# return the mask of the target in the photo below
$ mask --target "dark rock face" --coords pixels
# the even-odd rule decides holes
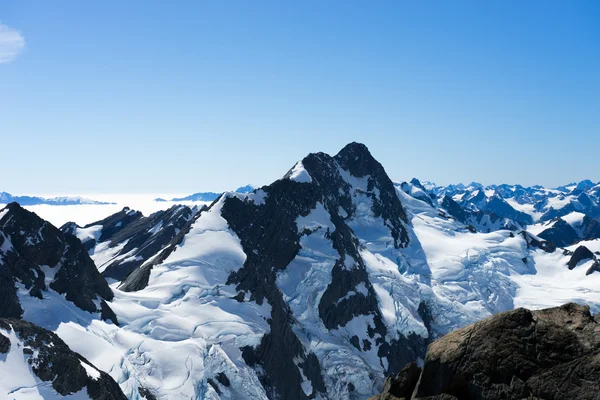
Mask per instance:
[[[552,242],[559,247],[566,247],[578,242],[580,238],[578,234],[573,227],[562,219],[559,218],[551,227],[543,231],[538,235],[539,237]]]
[[[78,307],[89,312],[100,312],[94,301],[98,299],[112,300],[113,294],[106,282],[98,272],[93,262],[79,240],[73,236],[62,232],[33,213],[24,209],[16,203],[7,204],[0,222],[0,239],[5,250],[0,250],[0,317],[20,318],[23,312],[18,300],[15,283],[20,283],[28,290],[31,296],[43,298],[43,293],[48,287],[61,294]],[[46,275],[42,266],[50,267],[54,276],[47,286]]]
[[[408,244],[408,234],[402,223],[409,223],[406,213],[396,194],[393,183],[386,173],[383,167],[370,153],[365,145],[357,143],[351,143],[343,148],[334,158],[336,163],[345,170],[349,171],[352,176],[360,178],[367,176],[369,177],[367,190],[371,191],[376,187],[379,191],[380,196],[372,196],[373,202],[373,212],[375,217],[382,217],[392,233],[396,247],[406,247]]]
[[[476,212],[479,211],[485,211],[488,200],[488,198],[484,191],[485,190],[480,189],[472,193],[464,193],[461,199],[460,204],[462,207],[470,211]]]
[[[425,352],[426,340],[416,335],[386,343],[387,330],[378,306],[377,298],[358,250],[358,240],[346,221],[351,220],[356,212],[352,197],[365,195],[372,200],[372,214],[381,218],[390,231],[396,248],[406,247],[409,239],[405,225],[408,221],[393,184],[382,167],[371,155],[364,145],[352,143],[334,157],[321,153],[311,154],[301,161],[313,181],[306,183],[283,179],[262,188],[267,194],[265,203],[260,205],[231,196],[224,199],[221,214],[239,238],[247,258],[243,268],[231,274],[227,283],[237,285],[235,290],[251,293],[251,299],[259,304],[266,300],[271,305],[270,332],[265,335],[257,348],[246,347],[241,350],[246,363],[262,371],[261,380],[271,398],[308,399],[326,391],[319,362],[314,354],[306,350],[292,329],[294,323],[293,314],[276,285],[276,272],[286,268],[299,252],[301,236],[314,233],[306,230],[299,232],[296,222],[298,217],[308,215],[320,201],[330,215],[336,230],[327,233],[339,255],[332,271],[332,279],[319,302],[319,315],[327,329],[333,329],[344,325],[358,315],[372,315],[375,326],[370,328],[368,344],[355,342],[358,349],[378,346],[378,356],[392,359],[412,360]],[[347,173],[354,178],[366,178],[366,187],[355,193],[342,175]],[[298,368],[302,368],[302,373],[311,383],[314,392],[307,396],[301,388],[302,377]],[[367,292],[347,296],[357,285],[363,283]],[[401,368],[390,362],[390,371],[395,372]]]
[[[174,206],[165,211],[160,211],[151,215],[147,218],[141,218],[129,225],[124,229],[111,236],[110,240],[112,245],[122,242],[127,239],[127,243],[119,254],[126,254],[132,252],[131,255],[134,259],[129,261],[115,261],[108,265],[103,272],[103,276],[121,280],[138,267],[146,260],[156,254],[167,245],[176,236],[192,217],[192,211],[189,207],[183,206]]]
[[[153,243],[152,246],[156,246],[153,250],[160,251],[149,263],[146,258],[142,260],[145,264],[132,270],[122,282],[118,289],[125,291],[134,291],[141,290],[147,286],[152,268],[161,263],[170,255],[183,240],[184,236],[189,232],[193,223],[197,220],[201,213],[209,209],[205,206],[188,219],[186,209],[190,210],[186,206],[184,210],[176,219],[177,226],[181,225],[180,229],[178,228],[174,231],[169,230],[165,235],[159,233],[161,240]],[[171,237],[167,243],[165,240]],[[192,209],[189,213],[193,214]],[[186,220],[185,224],[182,223]],[[174,233],[173,237],[170,236]]]
[[[410,182],[413,186],[417,187],[422,190],[426,192],[427,192],[427,190],[420,181],[416,178],[412,178]]]
[[[540,217],[540,221],[546,221],[565,216],[573,212],[577,211],[576,207],[571,203],[569,203],[569,204],[562,208],[557,210],[553,208],[550,208],[545,214]]]
[[[556,245],[549,241],[541,240],[537,237],[525,231],[522,231],[521,234],[527,242],[527,248],[538,248],[546,252],[551,253],[556,250]]]
[[[11,344],[9,338],[3,335],[0,335],[0,353],[5,354],[10,350]]]
[[[140,212],[131,210],[127,208],[102,220],[86,225],[83,229],[95,226],[101,227],[100,235],[97,241],[92,238],[83,242],[85,248],[92,251],[98,243],[109,242],[109,247],[113,248],[126,241],[126,245],[115,254],[113,260],[107,262],[108,265],[98,265],[98,268],[104,267],[103,276],[118,280],[122,280],[143,263],[159,252],[170,243],[172,239],[176,236],[192,217],[193,212],[188,206],[174,206],[167,210],[157,212],[145,218]],[[65,232],[75,234],[79,228],[73,223],[67,223],[60,228]]]
[[[586,275],[589,275],[595,272],[600,272],[600,262],[596,257],[595,261],[590,268],[586,271]]]
[[[246,347],[242,349],[242,356],[249,366],[262,366],[265,372],[261,378],[263,385],[271,390],[270,396],[288,399],[308,399],[301,387],[302,377],[293,359],[307,360],[307,356],[300,341],[292,329],[293,320],[289,309],[276,285],[276,271],[284,268],[293,260],[300,248],[299,237],[295,222],[297,215],[307,215],[316,203],[316,192],[312,185],[285,180],[281,180],[264,189],[268,194],[266,204],[259,206],[245,202],[235,197],[225,199],[221,214],[228,222],[231,228],[239,237],[247,257],[244,267],[230,276],[228,283],[237,284],[237,290],[251,292],[251,299],[261,305],[266,299],[272,308],[270,322],[271,332],[264,336],[258,348]],[[317,388],[316,383],[311,381],[313,388]]]
[[[595,255],[585,246],[579,246],[574,252],[571,258],[567,264],[570,270],[574,269],[581,261],[592,259],[595,259]]]
[[[590,217],[586,215],[583,220],[583,239],[588,240],[600,239],[600,222],[596,219]]]
[[[147,400],[157,400],[155,396],[148,389],[143,387],[139,387],[138,389],[138,393],[139,393],[141,397]]]
[[[468,210],[464,208],[457,202],[447,195],[445,195],[441,203],[441,207],[445,209],[449,215],[458,221],[466,225],[471,232],[475,232],[480,231],[488,234],[493,228],[489,226],[485,226],[488,221],[493,225],[499,225],[503,229],[513,230],[518,228],[511,220],[500,217],[493,212],[481,210]]]
[[[229,387],[230,385],[230,381],[226,374],[223,372],[219,372],[215,377],[216,380],[222,385],[226,387]]]
[[[594,240],[600,238],[600,223],[597,219],[593,218],[588,215],[585,215],[581,224],[577,226],[579,233],[569,224],[559,217],[554,224],[549,228],[540,233],[539,237],[550,241],[561,247],[569,246],[577,243],[582,240]]]
[[[480,400],[510,399],[596,399],[600,390],[600,322],[591,316],[588,307],[570,303],[560,307],[537,311],[519,309],[499,314],[447,335],[430,345],[420,377],[412,396],[406,398],[416,399],[445,398],[439,396],[454,396],[449,398]],[[395,386],[391,385],[388,390],[402,390],[403,395],[409,390],[413,379],[396,380],[408,383]]]
[[[0,353],[2,343],[9,342],[8,336],[13,330],[24,346],[23,351],[34,374],[43,381],[52,383],[53,389],[62,396],[76,393],[86,388],[91,399],[100,400],[127,399],[116,382],[106,373],[99,370],[80,355],[70,350],[68,346],[55,334],[37,326],[21,320],[0,318]],[[96,371],[98,379],[91,378],[82,363],[87,364],[88,368]]]
[[[141,213],[137,211],[131,210],[127,207],[120,211],[104,219],[84,226],[83,228],[87,228],[98,225],[102,226],[102,230],[97,242],[109,241],[117,233],[125,229],[131,224],[143,217]],[[73,222],[66,222],[59,230],[76,236],[77,230],[81,228]],[[84,246],[89,250],[96,246],[97,243],[95,239],[91,238],[83,241]]]
[[[493,196],[488,202],[485,207],[486,210],[493,213],[498,216],[502,218],[506,218],[516,222],[522,225],[528,225],[533,223],[533,220],[531,216],[525,213],[518,211],[515,209],[503,199],[498,196]]]
[[[460,204],[453,200],[450,196],[446,195],[443,199],[441,205],[448,213],[449,215],[453,217],[460,222],[466,223],[468,216],[467,212],[460,206]]]
[[[414,362],[411,362],[406,365],[397,375],[386,378],[384,386],[383,393],[392,398],[401,398],[410,399],[411,396],[419,381],[421,370]],[[380,397],[380,400],[386,399],[384,397]]]

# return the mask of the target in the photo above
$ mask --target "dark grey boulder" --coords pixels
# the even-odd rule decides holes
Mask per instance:
[[[559,400],[600,399],[600,321],[591,315],[588,307],[572,303],[559,307],[536,311],[530,311],[522,308],[496,315],[445,336],[430,345],[418,383],[409,399],[441,399],[451,395],[458,399],[485,400],[503,399],[507,400],[534,399]],[[398,393],[405,395],[410,389],[413,380],[392,378],[383,395]],[[378,396],[379,400],[395,398]]]
[[[567,264],[570,270],[574,269],[580,262],[591,259],[595,259],[595,255],[585,246],[579,246],[574,252]]]

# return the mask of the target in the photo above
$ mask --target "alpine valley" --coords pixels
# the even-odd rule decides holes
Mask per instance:
[[[504,398],[597,398],[597,388],[584,372],[563,365],[600,365],[596,315],[600,310],[600,185],[588,180],[555,188],[479,184],[440,186],[415,179],[396,184],[363,144],[350,143],[334,156],[322,153],[309,154],[275,182],[259,188],[247,187],[220,194],[205,192],[168,201],[187,201],[147,215],[129,207],[83,227],[71,221],[58,228],[20,205],[17,199],[0,210],[0,399],[281,399],[285,400],[395,398],[465,399]],[[549,337],[573,339],[560,349],[566,356],[546,355]],[[577,372],[579,381],[569,379],[569,390],[544,391],[544,381],[563,382],[566,375]],[[517,360],[501,367],[489,356],[490,348],[503,348],[503,360]],[[560,306],[578,302],[548,311],[528,311]],[[508,332],[499,340],[496,332]]]

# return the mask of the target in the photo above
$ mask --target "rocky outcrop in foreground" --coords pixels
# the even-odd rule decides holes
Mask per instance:
[[[126,399],[118,384],[106,373],[99,370],[79,354],[74,352],[55,334],[30,323],[21,320],[0,318],[0,367],[4,380],[0,384],[0,398],[22,398],[39,394],[44,398],[49,397],[67,396],[77,394],[78,398],[88,397],[95,400],[117,400]],[[32,375],[31,381],[36,382],[32,387],[19,385],[18,381],[26,381],[24,376],[28,372]],[[2,391],[11,389],[7,397],[2,397]]]
[[[600,399],[600,318],[592,316],[587,306],[570,303],[559,307],[536,311],[532,311],[522,308],[496,315],[445,336],[430,345],[421,371],[415,364],[409,364],[397,375],[387,379],[383,393],[371,400],[422,399],[562,399]]]

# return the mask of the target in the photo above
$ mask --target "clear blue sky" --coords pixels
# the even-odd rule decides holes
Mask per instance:
[[[177,192],[231,189],[246,183],[267,184],[284,174],[299,159],[311,151],[336,152],[349,141],[365,142],[395,180],[417,177],[443,184],[454,182],[511,183],[555,185],[585,178],[600,181],[600,1],[437,1],[432,8],[419,1],[175,1],[49,1],[3,0],[0,4],[0,140],[2,171],[0,189],[14,193]]]

